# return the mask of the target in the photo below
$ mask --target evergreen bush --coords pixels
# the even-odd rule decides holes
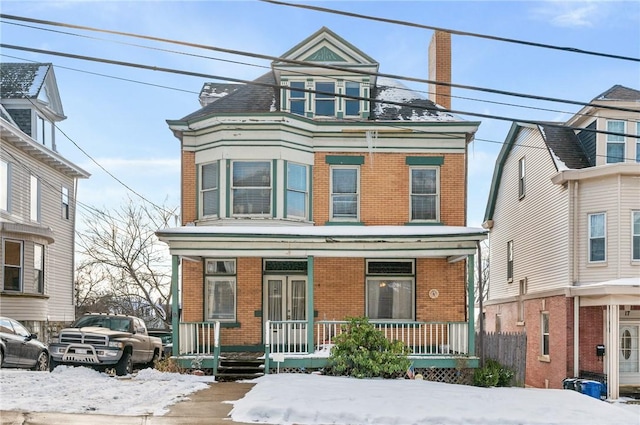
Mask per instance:
[[[475,386],[484,387],[504,387],[511,386],[511,383],[514,376],[514,372],[513,370],[502,365],[498,362],[492,359],[490,359],[485,362],[485,366],[474,371],[474,377],[473,381]]]

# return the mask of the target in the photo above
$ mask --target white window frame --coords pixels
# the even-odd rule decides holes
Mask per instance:
[[[416,310],[416,291],[415,260],[407,259],[367,259],[365,265],[365,279],[366,283],[365,292],[365,298],[366,316],[372,321],[382,321],[386,322],[393,321],[411,321],[415,320]],[[395,299],[392,300],[391,312],[392,318],[380,318],[378,313],[374,318],[374,310],[370,303],[369,295],[371,285],[374,290],[376,286],[380,288],[395,284],[409,283],[411,294],[407,297],[411,304],[407,315],[398,317],[392,317],[400,311],[394,311],[394,307],[400,307],[400,299],[397,304]],[[411,273],[376,273],[370,270],[369,266],[371,262],[411,263]],[[395,291],[391,293],[395,295],[400,291]]]
[[[625,137],[616,135],[606,134],[606,144],[605,149],[606,163],[616,163],[625,161],[626,152],[626,148]],[[626,121],[622,120],[607,120],[607,131],[614,132],[622,133],[626,133]],[[622,158],[615,158],[615,161],[609,154],[609,145],[622,145]],[[622,123],[622,130],[612,128],[613,124],[619,124]]]
[[[307,96],[307,92],[303,91],[306,87],[306,81],[290,81],[289,84],[288,95],[287,99],[288,107],[289,112],[293,114],[304,116],[306,115]],[[294,112],[292,106],[294,102],[300,102],[302,105],[302,113]],[[300,85],[301,83],[302,87],[292,88],[292,85]],[[292,95],[295,91],[296,96]]]
[[[3,239],[2,242],[3,246],[2,257],[2,273],[3,277],[2,290],[5,291],[18,292],[22,292],[24,287],[23,283],[24,281],[24,242],[19,240],[9,239]],[[19,245],[19,264],[7,264],[6,255],[8,251],[7,247],[7,243],[11,243]],[[7,289],[5,286],[5,281],[8,277],[6,268],[17,269],[18,271],[18,289],[13,288]]]
[[[200,188],[199,199],[199,207],[200,217],[220,217],[220,168],[218,160],[210,163],[202,164],[199,167],[199,184]],[[204,171],[206,167],[215,167],[216,185],[211,187],[204,187]],[[205,209],[205,196],[210,194],[213,194],[214,198],[215,198],[217,207],[215,212],[208,213]]]
[[[549,359],[550,355],[550,319],[550,315],[548,311],[540,311],[540,354],[543,359]]]
[[[602,263],[606,262],[607,255],[607,246],[606,217],[606,213],[601,212],[599,213],[594,213],[588,214],[587,220],[588,240],[588,263]],[[603,239],[603,245],[604,254],[602,259],[593,259],[592,244],[596,239]],[[591,224],[592,218],[596,218],[598,216],[603,216],[602,235],[598,234],[596,235],[592,234],[592,228]]]
[[[337,87],[337,83],[332,80],[315,80],[314,83],[314,90],[315,90],[313,98],[314,112],[314,116],[319,117],[335,117],[337,109],[336,101],[337,97],[335,95]],[[327,103],[333,103],[333,114],[322,114],[322,115],[318,113],[318,102]],[[318,87],[319,84],[333,84],[334,97],[317,92],[321,92],[325,93],[330,91]]]
[[[519,199],[524,199],[526,192],[526,164],[525,157],[519,158],[518,167],[518,193]]]
[[[440,218],[440,167],[434,166],[411,166],[409,169],[409,180],[410,204],[409,209],[411,221],[428,222],[439,222]],[[413,171],[430,170],[435,171],[435,193],[415,194],[413,189],[414,185],[414,180]],[[414,217],[414,197],[431,197],[435,198],[435,216],[432,218],[421,218],[419,219]]]
[[[45,249],[44,245],[34,243],[33,271],[34,287],[34,292],[40,294],[45,294]]]
[[[330,174],[330,206],[329,204],[330,212],[330,221],[359,221],[360,215],[360,166],[356,165],[332,165],[329,170]],[[347,216],[340,216],[336,215],[334,205],[336,201],[333,199],[341,196],[345,196],[350,193],[344,192],[334,193],[334,170],[338,170],[342,169],[355,170],[356,176],[356,191],[350,195],[355,196],[356,208],[355,217]]]
[[[237,217],[239,216],[244,217],[248,216],[253,217],[271,217],[274,209],[273,200],[273,184],[274,180],[273,175],[273,164],[271,160],[236,160],[231,162],[231,180],[229,183],[232,216]],[[234,168],[241,163],[245,164],[254,163],[263,163],[268,164],[269,172],[269,184],[264,186],[236,186],[234,179]],[[268,200],[269,198],[269,212],[254,213],[250,211],[244,211],[244,208],[239,208],[236,213],[236,207],[240,207],[240,205],[236,206],[235,201],[236,196],[235,193],[236,190],[267,190],[269,193]]]
[[[361,111],[362,107],[359,99],[353,99],[345,96],[344,101],[344,116],[360,116]],[[349,96],[353,96],[362,97],[361,90],[362,84],[359,82],[351,81],[347,81],[344,83],[345,91],[345,95]],[[353,103],[357,104],[357,110],[355,114],[348,114],[348,105],[353,104]],[[354,84],[358,86],[354,88],[358,91],[354,94],[349,92],[349,88],[353,89]]]
[[[631,231],[632,235],[631,240],[631,257],[633,262],[637,262],[640,261],[640,211],[632,211],[631,216]]]
[[[11,171],[11,165],[8,161],[0,160],[0,210],[10,212],[11,208],[11,183],[10,179]]]
[[[41,216],[40,181],[38,177],[32,174],[30,176],[30,217],[31,221],[40,223]]]
[[[513,240],[511,240],[507,242],[507,282],[509,283],[513,282],[513,273],[514,259]]]
[[[636,135],[639,137],[637,138],[636,139],[636,162],[640,162],[640,121],[636,123]]]
[[[205,321],[236,322],[237,318],[237,283],[236,279],[237,267],[237,263],[235,259],[225,258],[210,258],[204,260],[205,272],[204,303]],[[215,289],[219,285],[228,287],[225,289],[230,289],[232,293],[232,300],[233,306],[229,309],[225,308],[225,311],[230,310],[233,312],[217,313],[213,310],[217,302]]]
[[[62,218],[66,220],[70,219],[70,207],[69,188],[65,186],[61,186],[61,204],[62,212],[61,210]]]
[[[309,213],[309,166],[299,163],[291,162],[287,162],[286,166],[287,180],[287,187],[285,188],[286,194],[286,218],[308,219]],[[301,168],[303,169],[305,178],[304,188],[299,188],[291,187],[291,172],[290,167]],[[295,195],[301,195],[303,198],[303,209],[302,214],[294,214],[299,211],[290,210],[292,205],[290,197]]]

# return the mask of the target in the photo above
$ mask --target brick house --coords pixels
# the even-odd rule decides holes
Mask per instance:
[[[272,62],[271,71],[247,84],[205,84],[200,97],[202,108],[168,124],[182,145],[182,227],[158,230],[159,239],[168,243],[173,260],[174,355],[186,365],[195,358],[215,369],[221,351],[264,351],[267,371],[274,369],[274,358],[285,368],[319,368],[326,362],[326,350],[345,318],[366,316],[390,338],[403,340],[412,349],[415,367],[453,368],[461,357],[473,368],[478,360],[474,353],[473,258],[478,242],[487,238],[485,229],[466,227],[467,147],[480,123],[464,121],[440,107],[449,105],[448,87],[435,87],[436,103],[390,79],[378,76],[379,63],[327,28],[322,28]],[[431,60],[441,63],[437,70],[450,82],[450,37],[439,32],[430,45]]]
[[[0,290],[0,312],[24,324],[46,342],[51,331],[75,319],[74,254],[77,180],[90,177],[88,173],[66,159],[57,152],[55,140],[55,123],[65,119],[52,63],[1,63],[0,68],[0,141],[1,145],[0,166],[0,257],[2,261],[2,286]]]
[[[640,386],[640,363],[638,341],[640,325],[640,143],[637,137],[640,133],[640,91],[615,85],[597,97],[565,123],[541,125],[514,123],[497,159],[483,226],[489,229],[491,268],[485,314],[486,331],[527,332],[527,363],[525,384],[534,387],[562,388],[564,377],[590,377],[606,381],[609,398],[616,398],[629,387]]]

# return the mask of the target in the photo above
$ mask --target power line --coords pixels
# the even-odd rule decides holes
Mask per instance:
[[[218,47],[151,36],[119,31],[102,29],[91,27],[37,19],[4,14],[0,14],[0,18],[64,27],[131,37],[180,45],[231,54],[267,60],[339,71],[345,71],[356,74],[388,78],[435,85],[440,85],[455,88],[485,92],[494,94],[526,98],[536,100],[571,104],[581,106],[591,106],[591,103],[520,93],[488,88],[443,82],[433,80],[375,72],[358,69],[346,69],[342,67],[316,62],[303,61],[256,53]],[[636,110],[618,107],[614,110],[625,110],[629,112],[637,112]],[[598,105],[603,109],[611,109],[606,105]],[[235,81],[230,78],[226,81]]]
[[[215,79],[220,80],[279,89],[284,86],[252,80],[253,81],[229,77],[167,68],[114,60],[39,49],[4,44],[0,44],[0,47],[12,49],[89,61],[156,71],[203,78]],[[520,119],[495,115],[449,109],[436,109],[441,112],[462,115],[513,122],[520,122],[532,124],[542,124],[553,127],[570,128],[576,130],[586,131],[603,134],[635,138],[640,138],[640,135],[614,132],[609,131],[578,127],[569,127],[562,124],[536,120]],[[412,108],[429,110],[430,108],[422,107],[401,102],[397,102],[389,100],[381,100],[337,93],[301,88],[295,90],[310,93],[322,94],[357,100],[362,100],[382,104],[411,107]],[[632,112],[637,113],[637,109],[628,109]],[[628,108],[622,108],[623,111]]]
[[[296,4],[282,1],[270,0],[259,0],[265,3],[311,10],[375,21],[388,23],[405,26],[444,32],[456,35],[468,36],[498,41],[519,44],[529,46],[558,50],[568,52],[584,54],[636,62],[640,62],[640,58],[610,54],[606,53],[585,50],[572,47],[565,47],[515,39],[462,31],[426,25],[400,20],[378,17],[316,6],[301,4]]]

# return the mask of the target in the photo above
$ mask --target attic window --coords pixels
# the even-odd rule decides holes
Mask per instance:
[[[315,87],[316,92],[315,95],[315,115],[320,116],[335,116],[335,82],[316,82]]]

